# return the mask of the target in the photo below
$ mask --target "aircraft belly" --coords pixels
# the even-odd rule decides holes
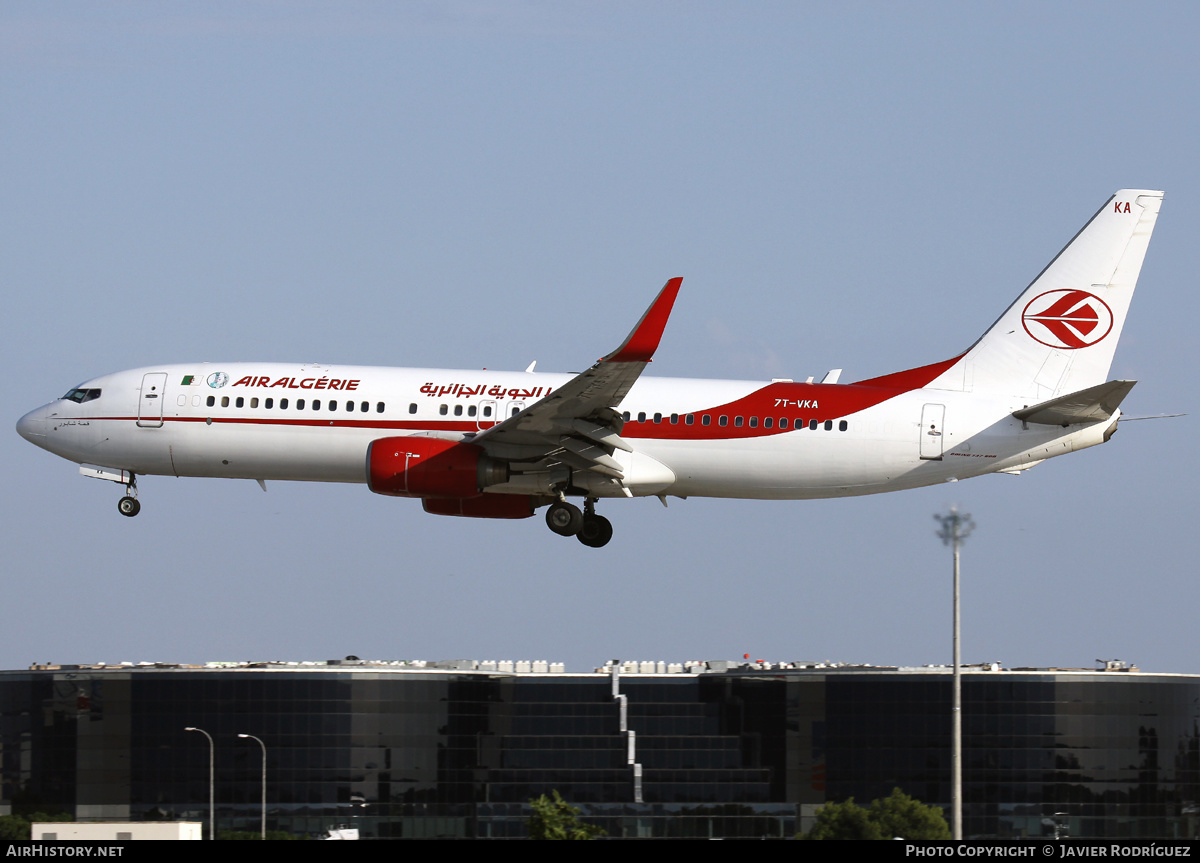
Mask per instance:
[[[137,472],[186,476],[340,482],[366,482],[365,460],[368,443],[378,435],[375,431],[361,429],[227,424],[176,423],[154,449],[162,452],[151,462],[140,458],[132,468]],[[143,445],[137,452],[147,452]]]
[[[739,441],[637,441],[638,448],[669,467],[677,476],[668,493],[673,495],[770,499],[799,499],[875,493],[890,490],[893,482],[908,471],[921,467],[914,453],[894,442],[851,438],[819,439],[820,431],[807,431]]]

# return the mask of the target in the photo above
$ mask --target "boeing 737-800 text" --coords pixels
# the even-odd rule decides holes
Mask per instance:
[[[80,465],[81,473],[125,485],[118,511],[136,516],[138,475],[245,478],[366,483],[373,493],[421,499],[427,513],[485,518],[525,518],[544,505],[550,530],[596,548],[610,541],[612,524],[594,511],[601,499],[648,496],[809,499],[895,491],[996,472],[1018,473],[1048,458],[1106,442],[1117,427],[1120,403],[1136,382],[1107,378],[1162,198],[1159,191],[1125,190],[1116,193],[973,346],[951,359],[846,385],[831,371],[820,383],[777,380],[767,383],[641,377],[659,342],[682,280],[670,279],[621,346],[576,376],[525,372],[465,371],[256,363],[162,365],[91,378],[20,419],[16,428],[28,441]],[[582,510],[567,498],[584,498]]]

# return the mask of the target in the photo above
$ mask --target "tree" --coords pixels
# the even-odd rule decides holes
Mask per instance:
[[[868,810],[855,804],[852,797],[841,803],[827,803],[819,810],[814,828],[806,834],[801,834],[800,838],[815,840],[874,840],[883,838],[878,826],[871,820]]]
[[[889,797],[872,801],[869,812],[870,817],[879,827],[884,838],[899,838],[917,840],[947,840],[951,838],[950,829],[940,808],[922,803],[907,795],[895,787]]]
[[[923,804],[896,788],[888,797],[874,800],[867,808],[859,806],[850,798],[843,803],[828,803],[822,807],[812,830],[797,837],[807,839],[880,839],[947,840],[951,838],[950,831],[941,810],[935,806]]]
[[[557,790],[552,790],[552,798],[545,795],[529,800],[533,811],[527,823],[530,839],[563,840],[586,840],[605,835],[605,831],[597,826],[581,822],[578,817],[581,812],[578,808],[571,806],[562,799]]]

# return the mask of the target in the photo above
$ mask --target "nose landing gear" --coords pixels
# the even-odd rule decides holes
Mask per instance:
[[[117,506],[118,510],[123,516],[130,517],[136,516],[140,511],[140,503],[136,496],[137,495],[136,484],[136,476],[130,473],[129,481],[126,485],[126,495],[119,499]]]

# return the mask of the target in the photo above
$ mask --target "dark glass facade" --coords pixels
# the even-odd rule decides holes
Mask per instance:
[[[820,803],[852,797],[864,803],[897,787],[926,802],[949,804],[949,675],[944,672],[824,669],[621,675],[618,699],[610,676],[598,674],[524,674],[366,666],[314,667],[58,669],[0,673],[0,812],[62,809],[81,819],[207,819],[209,743],[186,726],[204,728],[216,741],[216,798],[219,829],[258,829],[262,750],[237,734],[254,734],[267,745],[268,828],[313,835],[338,822],[356,824],[365,838],[515,837],[524,835],[529,798],[555,790],[616,837],[788,837],[806,826]],[[1200,833],[1200,677],[1121,673],[981,672],[964,675],[964,793],[967,836],[1046,836],[1056,818],[1075,837],[1196,838]]]

